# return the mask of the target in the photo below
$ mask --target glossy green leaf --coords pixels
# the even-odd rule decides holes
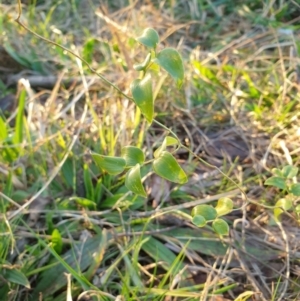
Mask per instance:
[[[142,184],[140,170],[140,166],[139,164],[135,164],[137,165],[135,166],[128,171],[126,175],[125,184],[128,189],[138,195],[140,195],[144,197],[147,197],[147,195]]]
[[[30,284],[27,278],[20,270],[14,269],[7,269],[3,268],[2,273],[3,278],[7,281],[11,283],[13,283],[21,285],[29,289],[30,289]]]
[[[203,227],[205,226],[207,222],[205,218],[201,215],[195,215],[192,220],[192,223],[197,226],[199,227]]]
[[[137,164],[143,164],[145,160],[145,157],[143,152],[140,148],[131,146],[126,146],[122,148],[122,157],[125,159],[126,163],[126,167],[132,167],[136,165]]]
[[[177,139],[171,136],[166,136],[161,146],[159,148],[158,147],[154,153],[154,158],[156,158],[160,156],[163,151],[165,151],[167,146],[169,146],[178,145],[179,143]]]
[[[146,28],[143,32],[141,36],[137,38],[137,41],[144,45],[144,46],[155,49],[157,45],[159,42],[159,36],[156,30],[155,30],[151,28]]]
[[[156,58],[154,61],[164,69],[173,77],[176,82],[179,89],[182,85],[184,78],[184,68],[182,59],[179,53],[176,49],[170,48],[166,48],[162,50],[162,51],[158,53]]]
[[[214,230],[217,234],[221,236],[228,235],[229,233],[229,227],[226,221],[222,219],[217,219],[213,221],[212,226]]]
[[[298,172],[298,168],[290,165],[286,165],[288,166],[284,166],[282,170],[282,174],[284,178],[292,178],[296,176],[297,176]]]
[[[265,183],[263,184],[273,186],[281,189],[285,189],[287,188],[285,179],[283,177],[273,176],[269,178],[265,181]]]
[[[96,203],[94,201],[81,197],[73,197],[69,198],[70,201],[74,201],[75,202],[82,207],[85,208],[93,210],[97,209],[96,208]]]
[[[53,249],[57,252],[56,253],[60,254],[62,250],[63,245],[62,240],[61,234],[60,233],[58,229],[54,229],[51,236],[51,240]]]
[[[205,204],[201,205],[199,205],[194,207],[192,210],[191,215],[192,217],[200,215],[204,217],[206,221],[214,220],[217,216],[217,212],[215,208],[213,206]]]
[[[152,82],[150,74],[148,74],[142,79],[138,79],[134,80],[131,84],[131,89],[132,95],[136,105],[140,108],[141,112],[149,123],[152,123],[153,118],[154,114],[154,105],[152,87]]]
[[[291,185],[290,190],[291,193],[296,196],[300,196],[300,183],[295,183]]]
[[[155,173],[161,177],[175,183],[183,184],[187,182],[187,177],[184,171],[180,166],[174,157],[168,152],[164,151],[159,157],[154,160],[152,166]]]
[[[126,162],[125,159],[119,157],[105,156],[94,153],[91,154],[93,159],[99,168],[103,170],[112,175],[116,175],[122,173],[124,170],[126,166]]]
[[[216,207],[215,208],[217,212],[217,215],[220,216],[225,215],[231,212],[233,208],[233,203],[231,199],[226,197],[219,199]]]
[[[279,216],[286,211],[288,211],[292,206],[292,201],[284,198],[282,198],[277,201],[275,205],[277,207],[274,210],[274,216],[276,220],[279,220]]]
[[[151,53],[148,53],[148,54],[145,59],[141,64],[136,64],[132,67],[137,71],[142,71],[146,69],[149,64],[151,60]]]

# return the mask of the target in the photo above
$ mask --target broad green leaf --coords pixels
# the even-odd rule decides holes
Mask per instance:
[[[136,64],[132,67],[137,71],[142,71],[146,69],[149,64],[151,60],[151,53],[148,53],[148,54],[145,59],[141,64]]]
[[[2,272],[2,274],[5,280],[9,282],[21,285],[29,289],[30,289],[30,284],[26,276],[20,271],[16,269],[3,269]]]
[[[284,166],[282,170],[282,176],[285,178],[292,178],[296,176],[297,176],[298,172],[298,168],[296,167],[290,166],[292,165],[286,165],[288,166]]]
[[[131,146],[126,146],[122,148],[122,157],[125,159],[126,163],[126,167],[132,167],[136,165],[137,164],[143,164],[145,160],[145,157],[143,152],[140,148]]]
[[[155,262],[161,262],[164,269],[168,271],[173,265],[176,260],[176,255],[167,247],[160,241],[155,238],[151,236],[150,235],[149,240],[145,241],[141,248],[151,257],[153,258]],[[183,270],[184,266],[182,262],[181,261],[173,271],[173,274],[177,276],[178,272]],[[184,272],[184,276],[188,273]]]
[[[166,136],[161,146],[157,149],[156,150],[154,153],[154,158],[155,158],[159,157],[162,152],[165,151],[167,146],[169,146],[178,145],[179,143],[177,139],[171,136]]]
[[[128,189],[133,192],[144,197],[147,197],[147,195],[142,184],[140,170],[140,166],[139,164],[135,164],[137,165],[135,166],[128,171],[126,175],[125,184]]]
[[[119,157],[105,156],[94,153],[91,154],[93,159],[99,168],[103,170],[112,175],[116,175],[122,173],[124,170],[126,166],[126,162],[125,159]]]
[[[201,205],[199,205],[194,207],[192,210],[191,215],[192,217],[200,215],[204,217],[206,221],[214,220],[217,216],[217,212],[215,208],[213,206],[205,204]]]
[[[63,245],[62,240],[61,234],[60,234],[59,230],[55,229],[54,229],[52,233],[51,238],[52,246],[56,252],[56,253],[60,254],[62,250]]]
[[[299,216],[300,212],[300,204],[295,207],[295,211]]]
[[[137,38],[137,41],[144,45],[144,46],[155,49],[157,45],[159,42],[159,36],[156,30],[155,30],[151,28],[146,28],[143,32],[141,36]]]
[[[274,216],[276,220],[279,220],[279,216],[284,212],[289,210],[292,206],[292,201],[284,198],[282,198],[277,201],[275,205],[277,207],[274,210]]]
[[[4,141],[7,137],[7,128],[5,123],[1,116],[0,117],[0,142]]]
[[[226,221],[222,219],[217,219],[213,221],[212,226],[214,230],[217,234],[221,236],[228,235],[229,233],[229,227]]]
[[[180,166],[174,157],[168,152],[164,151],[159,157],[154,160],[152,166],[155,173],[161,177],[175,183],[183,184],[187,182],[187,177],[184,171]]]
[[[205,218],[201,215],[195,215],[192,220],[193,224],[199,227],[203,227],[205,226],[207,222]]]
[[[291,185],[290,190],[291,193],[296,196],[300,196],[300,183],[295,183]]]
[[[273,176],[269,178],[265,181],[264,185],[265,184],[266,185],[274,186],[281,189],[285,189],[287,188],[285,179],[283,177]]]
[[[158,53],[156,58],[154,61],[158,64],[170,74],[174,79],[177,83],[179,89],[182,85],[184,78],[184,68],[182,59],[179,53],[176,49],[170,48],[166,48],[164,49]]]
[[[71,201],[77,202],[76,203],[84,208],[91,209],[91,210],[95,210],[96,208],[96,203],[94,201],[81,197],[72,197],[68,199]]]
[[[227,214],[231,212],[233,208],[233,203],[231,199],[226,197],[219,199],[216,207],[215,208],[217,212],[218,216],[226,215]]]
[[[154,105],[152,87],[152,82],[150,74],[148,74],[142,79],[138,79],[134,80],[131,84],[131,89],[132,95],[136,105],[140,108],[141,112],[149,123],[152,123],[154,112]]]

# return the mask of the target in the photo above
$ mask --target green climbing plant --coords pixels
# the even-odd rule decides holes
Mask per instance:
[[[182,145],[174,133],[170,131],[174,136],[168,135],[154,153],[154,158],[150,158],[145,162],[145,156],[142,150],[135,146],[127,146],[123,147],[120,157],[115,157],[102,155],[95,153],[91,153],[93,160],[101,170],[112,175],[117,175],[125,172],[125,186],[132,192],[143,197],[147,196],[146,192],[143,186],[141,174],[141,167],[147,164],[151,164],[152,170],[158,176],[171,182],[179,184],[185,184],[188,180],[187,175],[174,156],[176,152]],[[177,88],[181,89],[184,79],[184,67],[182,57],[176,49],[172,48],[166,48],[157,52],[157,46],[159,43],[159,36],[156,30],[148,27],[136,40],[146,48],[148,52],[144,60],[139,64],[134,65],[134,69],[140,72],[139,78],[133,80],[130,88],[132,96],[127,98],[132,99],[150,125],[154,120],[154,109],[153,80],[150,72],[151,68],[155,65],[164,70],[175,80]],[[195,225],[202,227],[211,221],[213,229],[216,233],[222,236],[227,235],[229,231],[229,227],[226,221],[219,217],[232,211],[233,205],[232,201],[227,198],[223,198],[218,201],[217,206],[204,205],[196,206],[191,213],[191,219]],[[176,147],[173,152],[167,151],[169,146]]]
[[[184,66],[182,58],[179,52],[173,48],[165,48],[160,51],[156,50],[159,43],[159,36],[156,30],[148,28],[143,31],[142,35],[135,39],[147,49],[147,54],[144,60],[140,63],[133,66],[135,70],[140,72],[139,78],[134,79],[130,86],[132,97],[122,91],[113,83],[108,80],[101,74],[91,67],[88,61],[73,51],[63,46],[37,34],[20,21],[22,13],[22,6],[20,0],[18,0],[18,15],[15,21],[26,30],[44,41],[62,49],[80,60],[95,74],[107,84],[111,86],[123,96],[132,101],[138,107],[150,126],[154,122],[170,133],[154,153],[154,158],[150,158],[146,161],[145,156],[142,150],[135,146],[124,146],[119,157],[113,156],[107,156],[93,152],[90,153],[96,165],[104,172],[110,175],[117,175],[125,172],[125,185],[132,193],[145,198],[147,195],[143,185],[141,174],[141,167],[151,164],[152,171],[163,179],[182,185],[188,181],[187,175],[174,156],[178,149],[183,148],[188,151],[199,160],[206,165],[216,169],[222,174],[244,193],[240,187],[217,167],[210,164],[203,160],[181,143],[175,133],[159,122],[154,119],[154,104],[153,81],[152,76],[150,71],[161,68],[167,72],[174,80],[178,89],[182,87],[184,80]],[[189,218],[199,227],[205,226],[208,222],[212,222],[213,229],[221,236],[227,235],[229,231],[229,227],[226,221],[219,216],[230,213],[233,207],[230,198],[226,201],[220,199],[216,207],[197,207],[193,209]],[[91,206],[89,200],[76,197],[74,200],[78,203],[85,203],[88,207]],[[86,186],[90,187],[90,179],[85,176],[85,182]],[[169,146],[177,147],[171,152],[167,150]],[[96,189],[98,196],[100,189]],[[211,211],[210,215],[206,214]],[[92,189],[88,189],[92,193]]]

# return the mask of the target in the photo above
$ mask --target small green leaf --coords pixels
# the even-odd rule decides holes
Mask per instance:
[[[155,173],[161,177],[175,183],[183,184],[187,182],[187,177],[184,171],[180,166],[174,157],[168,152],[164,151],[159,157],[154,160],[152,166]]]
[[[142,184],[140,170],[140,166],[141,165],[137,164],[127,172],[125,182],[125,186],[131,191],[138,195],[140,195],[144,197],[147,197],[147,195]]]
[[[300,212],[300,204],[295,207],[295,211],[299,216]]]
[[[160,52],[158,53],[156,58],[154,61],[158,64],[170,74],[174,79],[177,83],[179,89],[182,85],[184,77],[184,68],[182,59],[179,53],[176,49],[170,48],[165,48]]]
[[[55,229],[54,229],[51,236],[51,240],[53,249],[59,254],[62,252],[63,243],[62,242],[62,238],[60,233],[59,230]]]
[[[291,185],[290,190],[291,193],[296,196],[300,196],[300,183],[295,183]]]
[[[274,186],[281,189],[285,189],[287,188],[286,183],[284,178],[276,176],[273,176],[269,178],[265,181],[265,183],[263,184],[267,185]]]
[[[229,233],[229,227],[226,221],[222,219],[217,219],[213,221],[212,226],[214,230],[217,234],[221,236],[228,235]]]
[[[165,151],[167,146],[169,146],[178,145],[179,143],[177,139],[171,136],[166,136],[161,146],[155,150],[154,154],[154,158],[155,158],[159,157],[162,152]]]
[[[166,146],[169,146],[178,145],[179,143],[177,139],[171,136],[167,136],[166,138],[165,136]]]
[[[279,177],[283,177],[282,171],[276,168],[273,168],[271,171],[273,174]]]
[[[132,167],[139,163],[140,164],[144,163],[145,159],[144,153],[143,152],[140,148],[131,146],[126,146],[122,148],[122,157],[125,159],[126,163],[126,167]]]
[[[193,208],[191,214],[192,217],[200,215],[204,217],[206,221],[214,220],[217,216],[217,212],[215,208],[213,206],[205,204],[201,205],[199,205]]]
[[[16,269],[4,269],[3,267],[3,276],[6,281],[17,284],[21,285],[29,289],[31,288],[30,285],[30,284],[26,276],[20,271]]]
[[[152,87],[152,82],[150,74],[148,74],[142,79],[138,79],[134,80],[131,84],[131,90],[133,98],[137,106],[140,108],[141,112],[149,123],[152,123],[154,112],[154,105]]]
[[[227,214],[231,212],[233,208],[233,203],[231,199],[226,197],[219,199],[216,207],[215,208],[217,212],[218,216],[226,215]]]
[[[146,69],[149,64],[151,60],[151,53],[148,53],[148,54],[145,59],[141,64],[136,64],[132,67],[137,71],[142,71]]]
[[[75,202],[82,207],[85,208],[93,210],[97,209],[96,208],[96,203],[94,201],[81,197],[73,197],[69,198],[70,201],[74,201]]]
[[[159,36],[156,30],[155,30],[151,28],[146,28],[143,32],[141,36],[137,38],[137,41],[144,45],[144,46],[155,49],[157,45],[159,42]]]
[[[282,170],[282,174],[284,178],[292,178],[296,176],[297,176],[298,172],[298,168],[296,167],[290,166],[292,165],[286,165],[288,166],[284,166]]]
[[[279,220],[279,216],[284,212],[289,210],[292,206],[292,201],[284,198],[282,198],[277,201],[275,205],[277,207],[274,210],[274,216],[277,221]]]
[[[192,220],[192,223],[197,226],[199,227],[203,227],[205,226],[207,222],[205,218],[201,215],[195,215]]]
[[[126,166],[126,162],[125,159],[119,157],[105,156],[99,154],[93,153],[91,154],[93,159],[99,168],[103,170],[112,175],[116,175],[122,173],[124,170]]]

